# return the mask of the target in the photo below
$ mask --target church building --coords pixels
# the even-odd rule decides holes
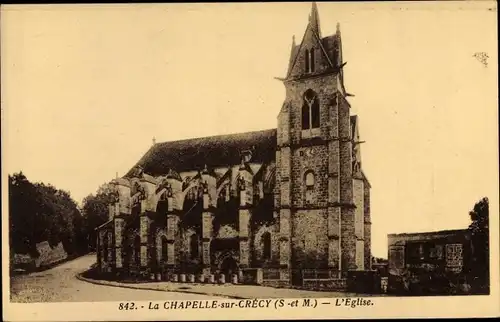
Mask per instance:
[[[125,278],[131,276],[169,280],[194,276],[201,281],[211,276],[237,276],[238,281],[276,286],[305,285],[334,285],[345,280],[349,271],[371,271],[370,185],[362,169],[358,116],[351,114],[344,83],[341,31],[338,23],[335,35],[322,36],[317,6],[314,2],[301,43],[292,43],[287,74],[280,80],[286,88],[286,96],[277,116],[277,128],[251,132],[155,143],[127,174],[111,182],[113,201],[109,207],[109,221],[97,228],[98,241],[97,258],[99,271]]]

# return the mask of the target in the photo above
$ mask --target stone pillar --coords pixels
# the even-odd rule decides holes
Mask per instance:
[[[114,220],[114,227],[115,239],[114,237],[115,245],[115,266],[119,271],[123,266],[123,259],[122,255],[123,245],[124,219],[119,217],[115,217]]]
[[[210,200],[209,196],[208,189],[204,189],[203,198],[202,228],[202,255],[203,273],[206,274],[210,273],[210,263],[211,265],[210,256],[211,258],[210,249],[210,244],[213,232],[212,221],[212,215],[213,211],[210,205]]]
[[[250,218],[250,209],[239,209],[239,228],[240,258],[239,263],[241,268],[249,267],[250,249],[249,240],[250,234],[249,230]]]
[[[328,207],[328,215],[327,220],[328,230],[328,267],[336,270],[340,269],[341,265],[341,250],[340,246],[341,240],[340,241],[341,232],[340,207]]]
[[[291,269],[291,235],[292,237],[291,206],[291,149],[289,145],[284,145],[277,154],[277,158],[279,155],[279,163],[277,160],[277,175],[279,173],[279,180],[277,183],[280,187],[280,198],[279,202],[280,206],[279,213],[279,256],[280,266],[287,269]]]
[[[225,284],[226,280],[226,278],[225,274],[220,274],[219,277],[219,284]]]
[[[167,216],[167,266],[172,268],[175,264],[175,238],[177,230],[177,226],[178,216],[174,214],[169,213]]]
[[[197,282],[202,283],[205,281],[205,275],[203,274],[198,274],[197,278]]]
[[[180,282],[182,283],[186,282],[186,275],[184,274],[180,274]]]
[[[188,282],[190,283],[194,283],[195,281],[195,275],[193,274],[188,274]]]
[[[148,265],[148,250],[149,228],[149,219],[145,214],[141,214],[140,219],[140,242],[141,246],[140,247],[140,264],[141,268],[146,268]]]
[[[356,270],[365,270],[365,257],[364,252],[365,248],[364,233],[365,229],[364,218],[364,183],[362,178],[358,175],[353,178],[353,200],[356,207],[354,210],[354,220],[356,240]]]
[[[370,203],[370,186],[367,180],[365,178],[364,187],[364,238],[365,244],[364,242],[365,269],[370,270],[372,269],[371,246],[371,226]]]
[[[108,220],[113,220],[114,217],[119,215],[120,213],[120,206],[119,202],[117,202],[108,205]]]
[[[167,210],[169,213],[173,212],[173,198],[172,196],[168,196],[167,199]]]
[[[280,221],[279,219],[280,224],[279,251],[280,266],[283,268],[291,268],[291,247],[290,243],[291,239],[291,212],[289,208],[280,209]]]
[[[209,274],[208,277],[208,283],[212,283],[211,284],[215,283],[215,276],[213,274]]]
[[[338,107],[338,124],[339,146],[339,204],[341,208],[340,214],[341,226],[341,247],[342,251],[341,268],[344,274],[349,270],[356,269],[356,243],[355,228],[354,211],[355,207],[353,198],[352,161],[352,139],[350,119],[350,109],[347,103],[340,96]]]
[[[263,281],[263,272],[262,268],[258,268],[256,272],[256,281],[255,281],[257,285],[262,285]]]
[[[333,104],[330,109],[331,111],[331,126],[329,135],[328,152],[328,213],[327,217],[328,233],[328,266],[332,269],[341,269],[341,224],[340,191],[340,182],[339,178],[340,170],[340,146],[338,126],[338,112],[337,105]]]

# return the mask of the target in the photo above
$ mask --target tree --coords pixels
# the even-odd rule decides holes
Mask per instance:
[[[81,215],[76,203],[71,197],[69,192],[58,189],[49,184],[39,183],[31,183],[21,171],[9,177],[9,220],[10,226],[9,239],[12,253],[28,253],[37,256],[36,243],[47,241],[53,247],[62,241],[65,251],[70,255],[85,252],[85,248],[81,248],[82,236]]]
[[[472,223],[468,226],[472,234],[471,241],[473,251],[472,252],[472,257],[470,270],[475,281],[480,285],[488,287],[489,285],[489,202],[488,198],[484,197],[474,205],[473,209],[469,213]]]
[[[96,233],[95,228],[105,223],[109,218],[109,204],[111,203],[113,190],[112,186],[108,184],[103,184],[98,189],[95,195],[91,194],[84,198],[82,210],[84,217],[86,229],[88,236],[88,242],[90,250],[95,250],[96,246]]]
[[[25,253],[36,254],[36,248],[35,248],[37,236],[33,235],[36,227],[43,231],[44,225],[40,225],[41,214],[37,210],[35,197],[36,193],[35,187],[31,184],[23,173],[19,172],[9,177],[9,240],[12,253]],[[41,234],[39,230],[37,234]],[[38,220],[38,226],[36,224]]]

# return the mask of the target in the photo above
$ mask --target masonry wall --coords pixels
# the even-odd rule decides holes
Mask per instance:
[[[371,228],[372,222],[371,224],[370,203],[370,186],[366,181],[363,188],[364,189],[363,193],[364,203],[363,201],[364,211],[364,249],[365,265],[365,269],[370,270],[372,269],[371,243]]]
[[[302,208],[311,206],[305,202],[306,189],[305,182],[305,174],[311,170],[314,175],[314,187],[312,190],[312,203],[314,207],[327,207],[328,197],[328,179],[325,175],[328,169],[328,150],[327,146],[321,145],[319,146],[301,147],[293,151],[292,166],[292,207]]]
[[[365,230],[364,219],[364,183],[362,179],[353,179],[353,200],[356,207],[354,210],[354,215],[356,243],[356,269],[363,270],[365,265],[365,257],[364,253],[365,247],[365,238],[364,234]]]
[[[327,209],[309,210],[300,210],[294,213],[293,219],[292,252],[292,264],[293,268],[328,268],[328,247],[327,224]]]

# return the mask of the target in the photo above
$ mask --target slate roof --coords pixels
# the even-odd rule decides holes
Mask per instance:
[[[206,164],[209,167],[214,167],[240,164],[241,160],[240,153],[244,150],[252,150],[252,157],[250,162],[265,163],[275,160],[276,141],[277,129],[266,130],[190,139],[158,143],[151,147],[149,151],[139,160],[136,166],[140,165],[143,168],[144,172],[154,176],[162,175],[166,175],[170,169],[178,172],[192,170],[202,170]],[[132,175],[135,165],[125,176],[127,177]]]

